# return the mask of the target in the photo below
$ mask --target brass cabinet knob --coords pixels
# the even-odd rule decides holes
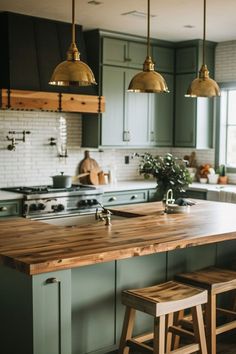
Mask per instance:
[[[0,206],[0,212],[3,212],[7,211],[7,207],[6,206],[2,206],[1,208]]]
[[[49,284],[60,283],[60,280],[56,279],[58,278],[53,277],[52,278],[48,278],[46,281],[46,284]]]
[[[110,198],[109,199],[110,202],[118,200],[116,199],[118,198],[114,196]]]

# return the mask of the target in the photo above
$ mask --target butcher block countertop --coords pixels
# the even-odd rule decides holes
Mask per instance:
[[[119,220],[113,220],[111,226],[105,226],[103,222],[98,222],[91,225],[84,225],[72,228],[60,227],[22,218],[5,219],[0,221],[0,262],[8,266],[30,275],[94,264],[104,262],[145,255],[177,249],[236,239],[236,204],[213,202],[198,200],[196,205],[190,207],[189,213],[167,214],[163,213],[163,204],[159,202],[122,206],[112,208],[119,214],[130,213],[139,217],[126,218]]]

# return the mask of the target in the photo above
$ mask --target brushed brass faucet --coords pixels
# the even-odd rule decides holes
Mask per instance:
[[[107,226],[111,225],[111,215],[112,215],[111,211],[105,208],[101,205],[102,209],[103,210],[100,210],[96,209],[95,219],[101,221],[105,221],[105,225]]]

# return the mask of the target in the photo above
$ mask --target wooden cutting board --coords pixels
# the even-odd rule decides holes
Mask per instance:
[[[99,165],[96,160],[90,157],[90,154],[86,149],[84,158],[81,162],[79,166],[79,172],[80,174],[85,173],[89,173],[89,175],[80,179],[81,181],[81,183],[88,184],[95,184],[95,185],[99,184],[99,182],[98,173],[99,173],[101,169],[99,166]]]

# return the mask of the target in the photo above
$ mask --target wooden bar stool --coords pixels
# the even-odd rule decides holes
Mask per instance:
[[[231,330],[236,328],[236,313],[232,310],[228,310],[220,308],[217,308],[216,300],[216,296],[227,292],[236,289],[236,271],[225,269],[212,267],[189,273],[180,274],[175,277],[176,280],[184,283],[202,288],[208,290],[208,300],[207,304],[205,308],[205,317],[206,333],[208,350],[208,354],[216,354],[216,336],[220,334]],[[235,320],[232,320],[224,324],[217,326],[216,319],[217,321],[217,312],[224,315],[233,317],[234,315]]]
[[[201,304],[207,303],[207,291],[173,281],[172,281],[150,287],[132,290],[126,290],[122,292],[122,302],[126,307],[125,315],[121,337],[119,350],[119,354],[128,354],[131,347],[146,353],[163,354],[186,354],[198,352],[202,354],[207,354],[206,340],[205,335]],[[135,337],[132,336],[136,310],[149,314],[154,317],[154,328],[153,332]],[[193,324],[194,333],[182,329],[173,325],[173,317],[174,313],[190,307],[194,321]],[[171,351],[172,343],[172,333],[179,335],[183,335],[189,337],[195,343],[186,345],[176,350]],[[146,343],[153,338],[153,347]]]

